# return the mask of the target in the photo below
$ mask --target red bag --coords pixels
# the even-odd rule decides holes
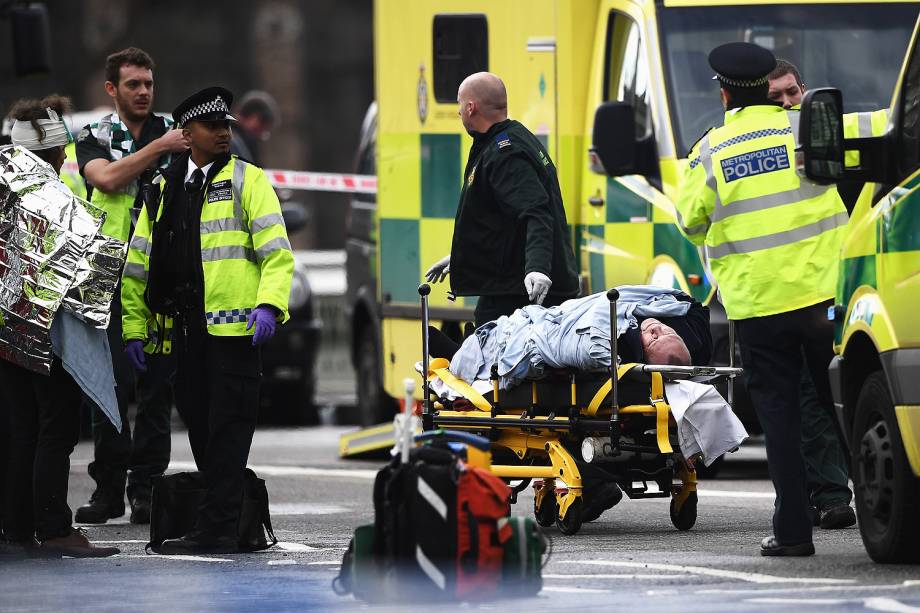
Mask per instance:
[[[511,536],[512,530],[508,522],[498,522],[510,514],[510,488],[502,480],[486,470],[467,466],[460,474],[457,486],[457,520],[458,526],[456,594],[459,599],[470,598],[480,599],[494,596],[502,577],[503,545]]]

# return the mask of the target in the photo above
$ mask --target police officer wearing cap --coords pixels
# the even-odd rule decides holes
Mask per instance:
[[[294,261],[277,197],[263,170],[230,155],[232,93],[220,87],[210,87],[189,97],[172,112],[190,143],[190,151],[178,157],[164,170],[160,196],[142,210],[130,246],[122,284],[124,341],[135,368],[144,369],[143,345],[155,313],[175,318],[175,351],[177,355],[176,405],[188,427],[190,445],[207,487],[194,530],[181,538],[163,542],[162,553],[214,552],[221,553],[236,551],[245,468],[256,423],[261,365],[259,346],[273,336],[276,326],[288,319],[288,304]]]
[[[695,244],[705,246],[724,306],[738,333],[747,386],[765,435],[769,470],[776,493],[772,535],[761,542],[761,555],[806,556],[814,553],[804,464],[800,450],[799,384],[803,367],[808,369],[824,405],[831,406],[827,369],[833,354],[833,329],[826,314],[835,292],[837,261],[847,214],[835,187],[816,185],[799,176],[794,166],[799,112],[788,111],[768,99],[768,76],[777,63],[771,52],[751,43],[728,43],[713,50],[708,59],[719,83],[725,114],[724,124],[707,132],[692,148],[677,208],[677,223],[683,234]]]

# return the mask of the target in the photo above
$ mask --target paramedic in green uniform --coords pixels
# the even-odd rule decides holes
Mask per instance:
[[[556,305],[579,294],[579,281],[556,169],[540,140],[520,123],[507,117],[507,96],[504,84],[495,74],[481,72],[467,77],[458,89],[459,114],[464,127],[473,139],[464,174],[450,254],[432,266],[424,275],[430,281],[443,281],[449,272],[452,293],[459,296],[478,296],[475,318],[476,327],[529,304]]]

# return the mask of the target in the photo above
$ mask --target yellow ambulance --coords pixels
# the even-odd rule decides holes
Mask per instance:
[[[845,89],[849,112],[884,108],[897,77],[897,62],[909,40],[918,4],[893,2],[732,2],[709,0],[376,0],[374,9],[376,116],[365,124],[375,126],[373,166],[379,179],[376,204],[355,201],[351,215],[349,241],[349,304],[361,421],[375,424],[388,418],[386,397],[403,397],[402,385],[421,353],[418,286],[427,267],[449,252],[462,172],[471,141],[457,117],[456,89],[465,76],[484,69],[502,76],[508,88],[510,114],[542,139],[556,164],[585,293],[625,283],[651,283],[684,289],[701,301],[712,301],[717,353],[726,358],[725,321],[698,251],[680,235],[674,224],[674,207],[688,150],[707,129],[723,122],[718,90],[707,62],[708,51],[722,43],[741,40],[755,42],[798,64],[809,85],[835,84]],[[595,109],[606,101],[618,101],[629,107],[617,129],[626,153],[615,177],[595,173],[589,157]],[[447,283],[432,287],[432,319],[456,336],[463,322],[470,321],[475,299],[450,300]]]
[[[839,420],[851,451],[855,499],[861,534],[869,555],[878,562],[920,562],[920,321],[916,318],[920,304],[920,48],[916,29],[894,91],[888,128],[884,135],[847,141],[845,146],[825,146],[815,152],[809,142],[803,142],[804,165],[816,179],[866,181],[852,213],[842,249],[836,303],[829,315],[836,321],[835,356],[830,368],[832,390]],[[815,92],[803,100],[801,134],[828,135],[833,131],[812,129],[812,125],[839,125],[841,118],[829,123],[816,120],[818,110],[840,105],[824,92]],[[840,154],[842,149],[859,151],[860,168],[843,170]]]

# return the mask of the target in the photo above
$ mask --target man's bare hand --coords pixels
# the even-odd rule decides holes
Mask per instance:
[[[188,141],[183,134],[183,131],[178,129],[174,129],[168,131],[158,139],[163,148],[164,152],[177,153],[186,151],[188,149],[189,145]]]

